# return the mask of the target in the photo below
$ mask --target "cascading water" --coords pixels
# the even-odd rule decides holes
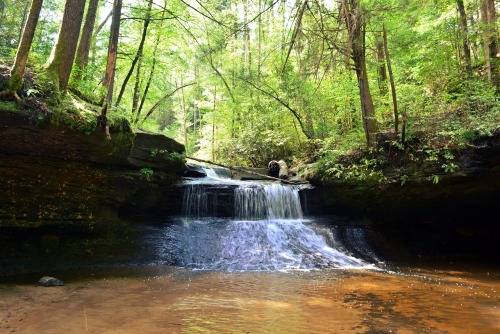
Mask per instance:
[[[159,257],[166,263],[195,269],[208,270],[242,271],[251,270],[304,270],[341,267],[360,268],[367,266],[366,262],[350,254],[337,239],[331,227],[323,226],[313,221],[304,219],[300,202],[298,186],[258,181],[237,181],[222,177],[209,168],[207,177],[186,182],[183,200],[183,217],[165,230],[158,252]],[[233,211],[222,216],[219,212],[221,207],[230,207]]]
[[[236,218],[242,220],[255,220],[266,219],[270,220],[281,219],[302,219],[303,217],[300,201],[297,188],[293,186],[286,186],[276,183],[266,184],[249,183],[240,185],[235,191],[235,200],[234,202]]]

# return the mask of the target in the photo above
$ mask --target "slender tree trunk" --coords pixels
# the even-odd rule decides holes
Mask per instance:
[[[498,95],[500,92],[500,75],[499,71],[500,65],[500,60],[498,46],[499,45],[498,38],[499,40],[496,24],[496,12],[494,0],[481,0],[481,13],[483,24],[483,43],[486,62],[488,77],[491,83],[496,89]]]
[[[366,66],[364,38],[365,34],[362,22],[362,15],[358,0],[344,0],[344,4],[346,12],[346,22],[349,34],[349,40],[351,51],[351,58],[353,59],[358,82],[362,114],[363,125],[368,147],[376,147],[376,137],[378,133],[378,125],[375,115],[375,111],[369,85],[368,76]]]
[[[246,60],[247,74],[250,78],[252,75],[252,67],[251,65],[252,61],[252,57],[250,39],[250,28],[248,20],[249,2],[249,0],[246,0],[245,11],[245,50]]]
[[[157,50],[160,40],[160,35],[158,35],[156,40],[155,47],[153,53],[153,59],[152,64],[147,83],[146,84],[137,113],[134,123],[138,123],[140,115],[142,111],[147,94],[148,94],[149,88],[151,84],[154,73],[157,60],[156,56]]]
[[[150,19],[151,11],[153,0],[149,0],[146,16],[144,20],[143,28],[140,42],[135,56],[132,62],[130,69],[125,78],[116,101],[116,105],[119,105],[123,96],[125,90],[128,82],[130,78],[139,59],[142,57],[143,49],[147,34],[149,23],[150,25]]]
[[[114,81],[118,48],[119,32],[121,16],[122,0],[114,0],[112,18],[108,48],[107,63],[105,73],[105,77],[103,81],[103,85],[107,91],[103,109],[101,110],[100,126],[104,128],[108,140],[111,139],[109,131],[109,125],[107,121],[107,111],[112,105]]]
[[[200,124],[199,128],[201,128],[201,117],[199,107],[197,103],[194,104],[193,113],[193,134],[195,137],[197,133],[198,121],[199,120],[200,120]],[[195,81],[198,83],[200,82],[199,77],[200,79],[199,67],[198,63],[197,63],[194,68],[194,73]],[[195,98],[196,100],[200,100],[202,94],[200,89],[200,85],[198,84],[197,83],[195,90]],[[234,118],[233,120],[233,127],[234,125]],[[234,116],[234,111],[233,114]]]
[[[401,143],[403,146],[404,149],[406,145],[406,131],[407,113],[407,109],[405,108],[403,109],[402,122],[402,128]]]
[[[18,38],[18,41],[21,41],[23,33],[24,27],[26,25],[26,21],[29,14],[30,6],[30,4],[27,0],[23,11],[22,20],[20,27]]]
[[[111,106],[113,95],[113,89],[115,72],[118,47],[119,32],[121,15],[122,0],[114,0],[113,11],[108,50],[107,64],[103,84],[107,91],[106,100],[106,105]],[[105,113],[104,112],[102,116],[106,117]]]
[[[382,35],[382,41],[380,40],[380,36],[378,36],[375,42],[375,53],[377,64],[378,81],[379,91],[382,96],[385,96],[387,93],[387,74],[386,70],[384,52],[383,39]]]
[[[52,51],[52,54],[44,67],[49,78],[51,78],[57,85],[56,89],[60,91],[66,91],[68,86],[69,79],[71,72],[74,60],[83,17],[86,0],[66,0],[64,13],[57,41]]]
[[[112,9],[100,24],[99,24],[93,33],[93,37],[95,38],[100,32],[106,24],[107,22],[111,17],[113,13],[113,11]]]
[[[298,12],[298,16],[290,44],[286,57],[283,64],[282,73],[283,74],[285,73],[286,65],[288,61],[290,55],[295,43],[296,43],[297,36],[301,28],[303,15],[307,7],[307,0],[304,0],[304,1]]]
[[[214,99],[213,108],[212,127],[212,145],[211,149],[212,157],[212,161],[215,161],[215,133],[216,127],[215,123],[216,117],[215,118],[216,112],[216,108],[217,90],[217,86],[215,86],[214,89]]]
[[[471,54],[469,43],[469,34],[468,30],[467,17],[465,9],[463,0],[456,0],[459,13],[460,17],[462,45],[466,72],[469,78],[472,77]]]
[[[491,80],[496,89],[496,93],[500,95],[500,44],[498,31],[497,24],[497,15],[496,11],[495,0],[488,0],[488,20],[489,24],[488,28],[490,32],[489,51],[490,51],[489,55],[491,71]]]
[[[97,12],[99,0],[90,0],[88,6],[85,21],[78,46],[75,61],[75,68],[76,72],[75,77],[78,79],[82,79],[82,74],[88,63],[93,31],[95,23]]]
[[[479,47],[480,43],[478,43],[477,39],[473,38],[472,37],[469,41],[473,58],[476,63],[479,59]],[[472,14],[468,16],[469,22],[468,26],[472,28],[472,27],[476,27],[478,25],[475,20],[477,17],[479,23],[479,18],[480,16],[478,6],[474,6],[473,8],[473,12]]]
[[[249,38],[248,33],[249,35],[248,24],[248,0],[244,0],[244,17],[243,38],[243,45],[242,66],[242,75],[245,77],[248,73],[247,69],[248,53],[249,52],[248,45]]]
[[[132,105],[131,112],[132,116],[132,118],[137,111],[137,110],[140,94],[141,78],[142,60],[142,56],[141,56],[138,61],[135,79],[135,83],[133,92]]]
[[[391,92],[393,104],[394,118],[394,132],[395,138],[398,134],[399,119],[398,115],[399,113],[398,111],[398,107],[395,83],[390,58],[389,49],[388,51],[387,34],[385,24],[383,24],[383,39],[384,51],[386,59],[387,69],[388,69],[391,87]]]
[[[262,9],[262,0],[259,0],[258,3],[259,12],[258,23],[258,49],[257,70],[257,77],[259,82],[261,78],[262,55],[262,40],[263,36],[262,27],[262,14],[260,14]],[[260,100],[260,94],[259,96],[259,102]]]
[[[187,120],[187,112],[185,103],[185,99],[184,88],[179,89],[181,94],[180,104],[182,112],[183,118],[183,133],[185,150],[188,151],[188,139]],[[184,86],[183,82],[183,78],[181,75],[181,84],[182,88]]]
[[[27,18],[16,54],[13,67],[11,70],[8,87],[8,94],[11,93],[19,100],[17,93],[22,87],[23,79],[29,53],[32,43],[36,28],[43,2],[43,0],[33,0],[30,9],[28,18]]]

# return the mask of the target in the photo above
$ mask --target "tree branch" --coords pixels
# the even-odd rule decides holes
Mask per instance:
[[[259,87],[252,82],[247,80],[243,78],[238,78],[241,80],[247,83],[259,91],[272,98],[278,102],[290,111],[297,120],[299,123],[301,129],[304,134],[307,138],[311,139],[311,138],[310,134],[306,131],[303,123],[301,117],[297,111],[291,107],[288,103],[284,101],[279,97],[277,92],[271,87],[268,87],[274,92],[272,93],[271,93]]]
[[[144,121],[158,108],[160,104],[177,92],[179,90],[185,87],[196,84],[195,82],[191,82],[193,83],[186,84],[179,87],[178,87],[171,92],[167,94],[158,101],[149,111],[146,115],[143,120]]]

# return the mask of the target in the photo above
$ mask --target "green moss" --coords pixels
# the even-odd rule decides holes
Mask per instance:
[[[19,112],[20,109],[18,104],[15,102],[0,100],[0,112],[4,112],[15,113]]]
[[[12,71],[11,76],[9,80],[9,87],[12,91],[16,91],[16,92],[21,89],[23,82],[23,80],[21,76],[13,74],[16,72]]]

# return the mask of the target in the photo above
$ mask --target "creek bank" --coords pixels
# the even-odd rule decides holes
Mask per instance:
[[[111,228],[113,223],[129,215],[151,214],[157,203],[177,190],[176,183],[185,169],[184,146],[169,138],[145,133],[133,133],[125,120],[116,123],[110,128],[112,140],[106,140],[104,131],[97,127],[83,132],[64,122],[58,122],[54,114],[26,109],[15,111],[1,111],[0,130],[0,228],[24,230],[44,229],[90,233]],[[172,201],[171,206],[176,207],[176,203]]]
[[[108,140],[92,114],[88,123],[67,121],[55,112],[35,108],[19,107],[0,111],[0,266],[2,270],[0,276],[44,271],[48,268],[55,270],[93,266],[104,263],[126,263],[139,252],[138,233],[130,222],[135,217],[165,216],[179,211],[182,196],[176,184],[185,170],[184,147],[170,138],[144,133],[133,133],[125,120],[114,121],[110,129],[112,139]]]
[[[458,161],[459,171],[451,174],[440,174],[438,183],[432,183],[434,171],[425,172],[421,169],[420,174],[402,185],[399,181],[382,183],[359,181],[347,181],[330,179],[326,181],[313,178],[309,180],[316,188],[302,191],[302,202],[305,213],[311,215],[342,215],[353,217],[374,227],[388,239],[378,245],[384,253],[385,258],[401,259],[468,260],[496,263],[497,244],[500,239],[500,226],[498,222],[498,203],[500,203],[500,130],[490,137],[480,138],[470,147],[462,152]],[[391,165],[384,172],[387,176],[390,172]]]

